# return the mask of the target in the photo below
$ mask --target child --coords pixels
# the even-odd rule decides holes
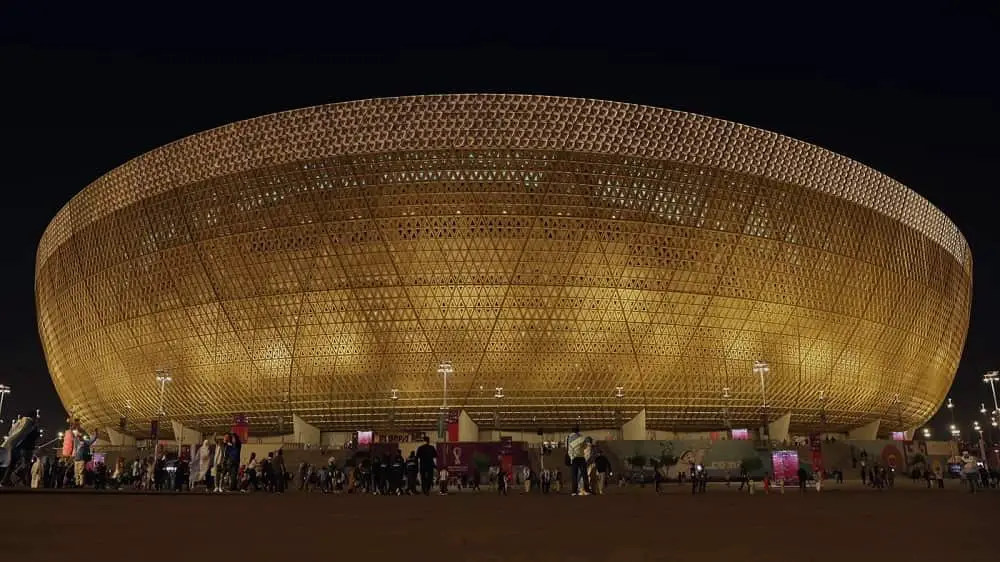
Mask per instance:
[[[439,495],[448,495],[448,471],[443,467],[439,472],[439,484],[440,488]]]

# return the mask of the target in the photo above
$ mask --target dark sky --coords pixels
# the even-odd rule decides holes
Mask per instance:
[[[1000,115],[993,14],[877,13],[728,14],[733,20],[723,22],[724,8],[702,14],[646,12],[612,4],[578,5],[569,13],[542,13],[536,5],[475,8],[473,3],[428,13],[422,4],[403,11],[384,5],[368,10],[339,7],[335,13],[274,2],[265,12],[247,3],[229,8],[159,10],[134,3],[115,9],[0,1],[0,186],[3,196],[0,235],[5,242],[0,283],[0,382],[14,386],[4,417],[16,409],[40,407],[49,423],[64,415],[48,377],[37,334],[33,294],[34,255],[42,231],[61,206],[96,177],[135,156],[183,136],[237,120],[295,107],[370,97],[453,92],[517,92],[600,98],[675,108],[738,121],[809,141],[863,162],[905,183],[947,213],[967,237],[974,255],[975,287],[971,328],[953,392],[961,425],[968,428],[988,394],[980,376],[1000,363],[992,338],[1000,312],[995,197]],[[935,418],[936,435],[944,436],[947,413]]]

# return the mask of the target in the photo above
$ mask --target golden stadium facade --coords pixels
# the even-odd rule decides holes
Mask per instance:
[[[432,428],[444,400],[438,364],[450,361],[447,406],[463,409],[483,427],[523,428],[609,427],[644,409],[649,429],[686,430],[760,426],[762,396],[753,361],[769,362],[766,387],[769,416],[790,413],[792,431],[851,428],[880,417],[883,429],[904,430],[925,422],[942,402],[956,372],[969,320],[972,263],[968,246],[953,222],[909,188],[846,157],[767,131],[688,113],[614,102],[522,95],[446,95],[367,100],[307,108],[247,120],[184,138],[132,160],[89,185],[60,211],[44,233],[37,255],[36,292],[39,329],[52,379],[65,406],[88,426],[116,426],[123,415],[136,432],[159,412],[158,369],[172,374],[165,392],[165,417],[200,429],[226,428],[236,414],[248,414],[253,433],[275,433],[294,413],[323,429]]]

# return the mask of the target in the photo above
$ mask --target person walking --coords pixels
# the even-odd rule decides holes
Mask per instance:
[[[585,447],[587,440],[580,432],[579,427],[575,426],[567,437],[566,441],[567,449],[567,455],[571,469],[572,487],[572,496],[581,496],[580,487],[581,479],[583,482],[583,495],[588,495],[592,493],[587,473],[587,461],[585,455]]]
[[[428,495],[435,481],[437,455],[437,451],[430,443],[430,437],[424,437],[424,444],[419,447],[416,452],[419,468],[422,494]]]
[[[405,466],[407,485],[407,495],[417,495],[417,481],[419,470],[419,465],[415,451],[411,451],[406,461]]]

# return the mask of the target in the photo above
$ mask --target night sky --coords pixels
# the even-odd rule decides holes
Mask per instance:
[[[38,407],[53,430],[65,415],[50,382],[37,333],[33,293],[34,260],[37,243],[50,219],[77,192],[105,172],[142,153],[178,138],[237,120],[310,105],[382,96],[472,92],[529,93],[598,98],[673,108],[741,122],[805,140],[860,161],[908,185],[950,216],[968,239],[974,258],[974,296],[970,331],[952,394],[960,426],[968,431],[981,402],[991,402],[981,375],[1000,366],[993,325],[1000,314],[995,198],[1000,122],[994,18],[986,14],[906,14],[842,13],[834,14],[735,14],[732,24],[718,21],[715,14],[647,13],[643,11],[600,13],[578,4],[571,15],[522,10],[513,4],[476,11],[474,2],[446,12],[424,12],[425,5],[407,9],[290,9],[291,2],[275,3],[263,12],[247,4],[234,4],[231,11],[197,9],[162,12],[132,4],[121,10],[32,2],[1,2],[0,9],[0,182],[3,200],[0,234],[5,242],[0,281],[0,382],[14,387],[2,414]],[[944,437],[949,417],[945,409],[932,421],[936,437]]]

